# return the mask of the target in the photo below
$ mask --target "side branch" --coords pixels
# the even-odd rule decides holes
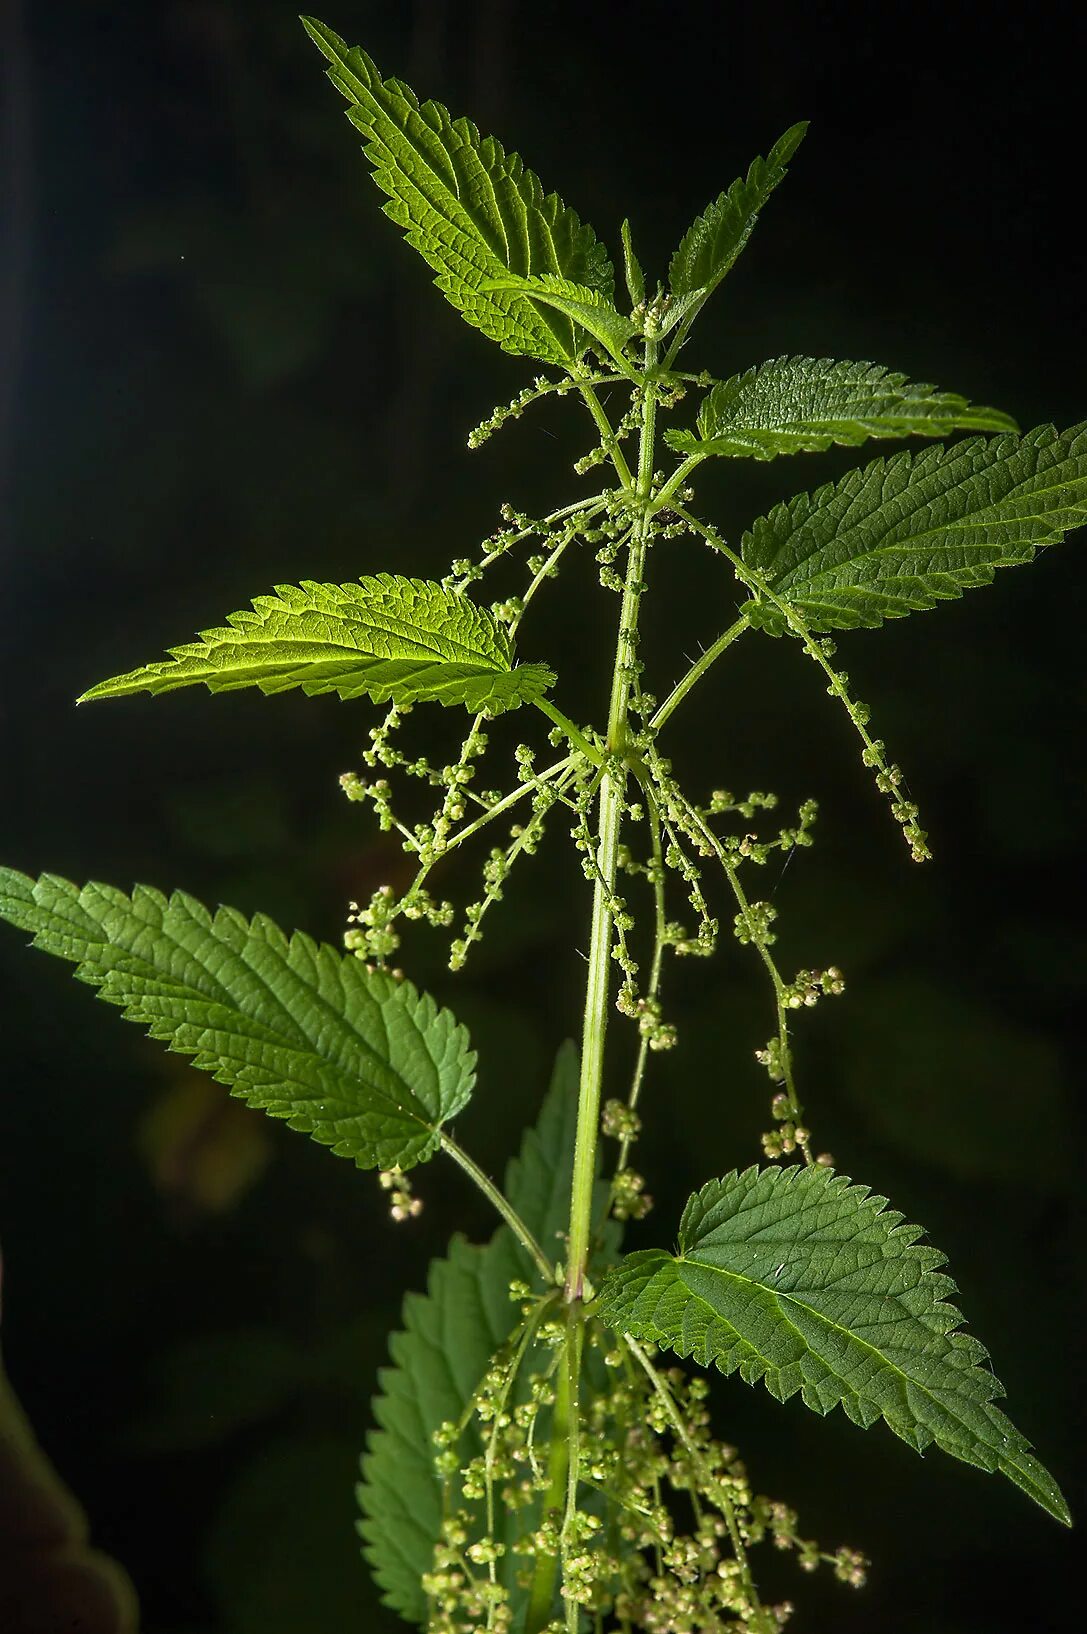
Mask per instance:
[[[917,810],[913,803],[902,798],[899,787],[905,782],[901,770],[887,762],[884,744],[867,731],[867,711],[850,696],[844,675],[832,666],[822,644],[811,632],[806,622],[792,605],[773,591],[761,574],[750,568],[711,526],[701,521],[679,504],[673,503],[672,509],[686,524],[731,563],[739,580],[768,601],[781,615],[790,634],[801,641],[808,656],[818,664],[828,679],[828,692],[843,704],[855,729],[864,744],[863,764],[876,772],[877,789],[891,799],[893,815],[902,828],[914,861],[925,861],[931,858],[926,834],[917,821]]]
[[[668,720],[678,705],[724,651],[750,627],[749,616],[742,612],[735,622],[715,641],[691,667],[656,711],[649,724],[651,729],[656,730]]]
[[[614,430],[592,386],[585,377],[574,375],[576,384],[596,424],[601,437],[601,442],[608,454],[624,489],[634,491],[635,482]]]
[[[556,725],[574,747],[591,762],[600,768],[607,765],[607,757],[604,752],[592,744],[580,729],[545,696],[533,700],[539,710]]]

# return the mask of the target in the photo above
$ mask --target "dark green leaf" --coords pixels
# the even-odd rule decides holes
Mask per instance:
[[[195,899],[176,891],[169,899],[146,886],[137,886],[131,896],[95,882],[81,888],[49,874],[36,880],[0,867],[0,917],[33,934],[35,946],[77,963],[76,977],[98,988],[100,997],[122,1008],[124,1016],[230,1088],[232,1093],[354,1161],[361,1168],[409,1168],[437,1151],[442,1125],[466,1105],[474,1084],[475,1059],[463,1027],[412,986],[297,932],[290,938],[262,914],[250,921],[226,906],[213,915]]]
[[[688,327],[698,310],[735,263],[747,243],[763,206],[787,173],[787,165],[807,131],[807,122],[798,123],[785,132],[766,157],[755,157],[745,178],[738,178],[691,225],[671,259],[669,273],[671,296],[681,304],[684,324]]]
[[[761,576],[775,596],[795,608],[813,630],[879,625],[885,619],[927,609],[970,588],[990,583],[997,568],[1029,562],[1039,547],[1052,545],[1087,519],[1087,424],[1060,433],[1046,425],[1019,437],[969,438],[950,448],[934,447],[875,461],[811,493],[801,494],[754,523],[742,542],[743,561]],[[750,610],[753,622],[779,631],[783,616],[768,599],[758,597]]]
[[[632,308],[638,308],[645,301],[645,280],[643,271],[633,248],[629,221],[624,220],[621,226],[621,233],[624,255],[625,277]]]
[[[880,1418],[918,1452],[933,1443],[954,1456],[988,1471],[999,1470],[1059,1520],[1069,1523],[1068,1509],[1054,1480],[1029,1451],[1029,1444],[992,1402],[1003,1393],[981,1344],[961,1329],[962,1314],[946,1300],[956,1287],[940,1269],[946,1256],[917,1242],[923,1232],[867,1189],[826,1168],[793,1166],[733,1173],[691,1197],[681,1223],[677,1257],[656,1249],[630,1255],[606,1278],[599,1297],[600,1317],[627,1334],[653,1341],[752,1383],[760,1381],[782,1402],[798,1392],[807,1406],[824,1415],[840,1404],[853,1422],[867,1429]]]
[[[619,313],[611,300],[597,291],[553,275],[523,278],[510,276],[487,282],[485,289],[506,290],[515,289],[566,315],[584,331],[586,344],[590,336],[623,368],[630,368],[622,354],[624,345],[636,331],[634,323]]]
[[[433,1434],[444,1422],[459,1420],[496,1351],[509,1339],[518,1314],[507,1293],[514,1279],[542,1287],[535,1266],[505,1226],[482,1248],[454,1238],[447,1258],[431,1263],[427,1295],[408,1294],[404,1306],[404,1331],[393,1336],[389,1347],[394,1366],[382,1372],[375,1413],[380,1428],[369,1437],[359,1495],[365,1552],[388,1603],[412,1622],[423,1622],[427,1608],[419,1580],[430,1567],[443,1513],[443,1486],[435,1470]],[[558,1056],[549,1090],[535,1128],[528,1131],[506,1174],[506,1194],[546,1253],[554,1253],[568,1221],[578,1082],[578,1056],[573,1044],[564,1045]],[[504,1542],[535,1523],[535,1508],[514,1517],[499,1509],[500,1536]],[[608,1263],[618,1250],[617,1227],[610,1226],[595,1263]],[[482,1449],[474,1427],[463,1444],[470,1458]],[[507,1557],[502,1570],[512,1572],[513,1562]],[[597,1201],[602,1207],[605,1189],[601,1186]]]

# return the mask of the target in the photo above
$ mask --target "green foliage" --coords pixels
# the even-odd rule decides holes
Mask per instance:
[[[443,1124],[465,1106],[473,1089],[475,1060],[463,1027],[412,986],[297,933],[289,938],[263,914],[248,921],[234,909],[222,907],[214,914],[180,891],[168,898],[142,885],[131,895],[95,882],[81,888],[49,874],[36,881],[7,868],[0,869],[0,917],[33,934],[35,946],[77,963],[75,974],[172,1050],[185,1055],[241,1098],[366,1168],[409,1168],[435,1154]]]
[[[665,440],[677,453],[770,459],[782,454],[825,450],[836,444],[854,447],[871,438],[898,438],[912,435],[943,436],[957,430],[1016,432],[1015,422],[997,410],[971,406],[965,398],[912,382],[875,364],[782,356],[715,385],[703,400],[698,417],[698,437],[686,431],[667,431]]]
[[[300,688],[308,695],[335,693],[345,700],[362,696],[403,705],[427,700],[493,714],[539,698],[553,683],[553,672],[538,663],[513,667],[510,638],[490,613],[438,584],[384,574],[341,586],[304,581],[300,586],[278,586],[275,595],[255,597],[252,610],[228,615],[227,626],[203,631],[198,641],[170,649],[172,657],[100,683],[84,694],[80,702],[146,691],[155,694],[202,682],[213,693],[255,686],[267,694]]]
[[[470,120],[453,118],[437,101],[422,102],[399,80],[383,80],[374,62],[315,19],[303,18],[304,26],[330,63],[329,78],[350,104],[347,117],[362,134],[378,187],[389,196],[384,212],[403,229],[408,241],[437,273],[436,286],[468,321],[509,352],[557,364],[570,363],[583,351],[586,339],[570,317],[542,308],[521,290],[496,288],[493,281],[508,273],[528,278],[551,274],[611,297],[614,275],[606,252],[589,227],[553,193],[546,195],[536,175],[492,137],[482,137]]]
[[[991,1402],[1003,1393],[981,1344],[960,1329],[961,1313],[946,1300],[956,1287],[940,1269],[947,1257],[917,1241],[922,1231],[864,1187],[823,1167],[736,1171],[690,1198],[680,1226],[678,1256],[654,1249],[630,1255],[608,1277],[600,1293],[600,1315],[623,1332],[661,1344],[754,1384],[760,1380],[782,1402],[799,1391],[805,1404],[823,1415],[840,1404],[852,1421],[866,1429],[880,1418],[918,1452],[932,1444],[986,1471],[1000,1470],[1060,1521],[1071,1522],[1057,1485],[1029,1451],[1029,1444]]]
[[[448,1499],[435,1466],[435,1434],[445,1422],[461,1422],[494,1354],[508,1341],[519,1317],[508,1290],[514,1281],[542,1288],[532,1261],[507,1227],[501,1227],[486,1245],[477,1246],[455,1236],[446,1258],[431,1263],[426,1295],[407,1294],[403,1311],[404,1330],[390,1338],[391,1367],[380,1374],[381,1393],[373,1405],[379,1428],[369,1438],[358,1495],[364,1518],[360,1524],[366,1554],[387,1603],[414,1623],[426,1620],[426,1600],[420,1581],[430,1568],[446,1508],[460,1499]],[[526,1131],[520,1153],[508,1165],[505,1188],[509,1201],[546,1251],[552,1248],[566,1223],[569,1203],[569,1169],[576,1131],[578,1056],[569,1042],[558,1053],[548,1093],[535,1126]],[[505,1543],[528,1523],[524,1514],[514,1515],[499,1510],[500,1538]],[[618,1251],[618,1232],[612,1224],[599,1248],[599,1261],[607,1264]],[[469,1428],[465,1460],[483,1451],[478,1428]]]
[[[423,1623],[427,1610],[422,1578],[431,1568],[444,1510],[443,1487],[436,1471],[434,1434],[443,1423],[461,1419],[493,1356],[508,1339],[517,1317],[508,1288],[523,1272],[516,1241],[503,1228],[487,1246],[475,1246],[455,1236],[446,1258],[431,1262],[426,1295],[408,1294],[403,1305],[404,1330],[390,1339],[391,1368],[382,1371],[373,1413],[380,1428],[369,1437],[358,1494],[364,1518],[359,1524],[366,1555],[386,1603],[413,1622]]]
[[[715,789],[701,805],[687,794],[658,742],[670,715],[751,625],[796,635],[863,738],[863,753],[919,861],[930,855],[906,782],[816,631],[878,624],[991,581],[997,567],[1025,562],[1087,518],[1087,426],[1017,435],[1008,416],[869,364],[782,356],[723,383],[673,366],[697,313],[736,261],[807,128],[796,124],[694,222],[670,261],[670,288],[649,297],[627,223],[621,229],[630,316],[615,307],[611,264],[592,231],[494,139],[391,79],[321,24],[307,18],[397,224],[465,319],[508,351],[560,367],[560,379],[540,376],[472,433],[471,446],[545,396],[571,396],[590,413],[596,439],[574,470],[611,465],[602,490],[535,519],[503,504],[503,524],[437,583],[390,575],[282,586],[166,658],[91,688],[88,700],[195,685],[371,698],[391,705],[341,787],[398,837],[400,866],[350,910],[342,954],[225,907],[213,915],[190,898],[0,871],[0,912],[148,1031],[248,1101],[380,1175],[397,1221],[420,1211],[404,1171],[444,1148],[504,1221],[483,1247],[455,1236],[393,1338],[359,1488],[364,1546],[388,1605],[435,1634],[717,1629],[776,1634],[792,1608],[762,1604],[748,1553],[763,1538],[859,1587],[865,1560],[855,1548],[823,1553],[786,1505],[761,1497],[739,1453],[711,1433],[705,1377],[658,1369],[642,1338],[851,1420],[1005,1475],[1062,1522],[1069,1514],[1057,1486],[995,1403],[1002,1393],[981,1344],[963,1331],[941,1255],[881,1197],[837,1174],[811,1134],[794,1056],[797,1014],[845,990],[838,966],[790,971],[776,962],[776,907],[748,887],[752,873],[811,844],[816,801],[766,828],[776,796]],[[445,1129],[473,1092],[475,1058],[463,1026],[390,969],[408,921],[448,930],[452,971],[472,954],[520,856],[532,856],[553,819],[566,822],[591,895],[581,1056],[565,1047],[541,1113],[499,1189]],[[644,1218],[653,1202],[631,1160],[651,1056],[677,1042],[663,987],[666,955],[712,955],[730,918],[735,942],[755,955],[769,982],[772,1036],[754,1052],[771,1085],[764,1155],[795,1166],[735,1171],[688,1202],[676,1256],[651,1247],[617,1264],[620,1220]],[[307,1602],[290,1502],[265,1526],[265,1488],[299,1490],[312,1529],[308,1482],[338,1478],[339,1443],[292,1443],[240,1487],[212,1573],[241,1630],[305,1624]],[[578,546],[618,608],[606,717],[579,726],[544,696],[556,678],[544,664],[514,664],[514,645],[532,601]],[[871,463],[756,520],[737,551],[694,508],[686,484],[702,458],[780,455],[963,430],[997,434]],[[688,537],[711,546],[752,598],[658,705],[643,635],[653,547]],[[421,700],[492,716],[527,702],[540,706],[559,758],[471,722],[459,752],[440,763],[395,739],[406,711]],[[257,1334],[230,1340],[252,1372],[253,1412],[271,1412],[317,1375]],[[493,824],[478,897],[460,912],[433,887],[450,854]],[[605,1101],[608,1021],[615,1009],[638,1028],[628,1098]],[[196,1378],[172,1431],[186,1437],[217,1402],[228,1430],[246,1423],[247,1403]],[[660,421],[694,384],[710,387],[692,432],[662,433],[684,461],[668,478],[658,472]],[[467,599],[467,587],[523,556],[524,586],[487,609]],[[960,1081],[914,1061],[946,1098]],[[601,1181],[600,1137],[617,1142],[608,1182]],[[182,1361],[215,1374],[215,1345]],[[506,788],[479,775],[496,749]],[[890,1085],[906,1108],[917,1101],[908,1079]],[[397,812],[401,779],[414,791],[411,812]]]
[[[809,128],[806,121],[793,125],[779,138],[766,158],[759,156],[751,162],[745,178],[738,178],[691,224],[669,263],[670,294],[683,314],[684,329],[688,328],[701,306],[728,273],[747,244],[762,209],[787,172],[788,165]]]
[[[1087,519],[1087,424],[1062,432],[1045,425],[1023,435],[968,439],[950,448],[937,447],[878,460],[808,494],[801,494],[754,523],[741,544],[744,563],[760,575],[775,597],[797,610],[813,630],[874,626],[990,583],[997,568],[1030,562],[1039,548],[1053,544]],[[750,610],[752,621],[778,631],[783,621],[773,602],[758,598]]]
[[[634,323],[619,313],[610,299],[599,291],[570,281],[553,274],[544,274],[532,278],[509,276],[488,282],[484,287],[489,290],[515,290],[567,316],[597,342],[602,349],[626,372],[630,366],[623,356],[623,348],[636,331]]]

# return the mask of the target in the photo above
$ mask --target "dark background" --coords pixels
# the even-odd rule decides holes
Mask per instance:
[[[4,617],[0,649],[0,856],[27,870],[185,888],[338,940],[347,903],[396,873],[397,855],[337,789],[374,716],[366,704],[186,694],[79,711],[70,700],[95,680],[153,657],[275,582],[386,570],[436,576],[493,527],[502,498],[546,510],[580,491],[568,466],[590,439],[574,404],[542,405],[470,456],[466,432],[534,372],[464,326],[380,212],[353,134],[290,7],[250,0],[12,4],[2,5],[6,160],[0,435]],[[669,730],[676,761],[703,787],[764,788],[821,801],[817,846],[772,880],[784,965],[841,963],[851,984],[845,999],[801,1020],[799,1064],[818,1144],[926,1227],[950,1257],[973,1328],[989,1342],[1015,1418],[1075,1500],[1081,1411],[1074,1342],[1084,1240],[1074,1212],[1081,1148],[1075,1003],[1084,979],[1081,539],[959,604],[840,642],[840,656],[921,801],[937,860],[915,869],[858,759],[849,729],[794,647],[750,637]],[[48,1451],[89,1507],[97,1540],[131,1569],[153,1634],[332,1634],[389,1627],[355,1554],[351,1484],[387,1330],[454,1222],[479,1235],[491,1224],[456,1172],[422,1171],[423,1218],[395,1228],[373,1180],[255,1115],[142,1039],[9,933],[0,940],[3,1017],[0,1182],[6,1364]],[[689,355],[721,375],[782,351],[871,358],[1010,410],[1025,426],[1087,413],[1083,310],[1082,24],[1059,8],[676,5],[339,0],[326,19],[387,69],[499,132],[613,245],[626,212],[644,265],[656,276],[690,218],[796,118],[811,118],[810,135],[742,261],[701,323]],[[807,1530],[876,1557],[864,1594],[803,1579],[771,1557],[770,1584],[799,1602],[798,1629],[917,1634],[1063,1627],[1074,1545],[1007,1483],[769,1398],[728,1381],[715,1409],[766,1490],[799,1503]],[[559,833],[521,876],[473,966],[451,979],[434,932],[414,933],[403,962],[469,1023],[482,1049],[481,1084],[459,1133],[484,1164],[499,1171],[540,1094],[556,1044],[576,1028],[587,909]],[[750,957],[727,941],[713,965],[679,964],[668,977],[682,1045],[656,1066],[643,1156],[660,1206],[644,1231],[666,1241],[691,1186],[757,1154],[767,1095],[750,1053],[770,1032],[769,1000]],[[662,691],[732,614],[733,587],[684,541],[658,555],[649,651]],[[584,563],[529,627],[524,655],[553,660],[571,713],[600,714],[603,602]],[[847,467],[844,455],[706,478],[699,497],[732,533],[773,499]],[[434,712],[423,724],[443,743],[459,723]]]

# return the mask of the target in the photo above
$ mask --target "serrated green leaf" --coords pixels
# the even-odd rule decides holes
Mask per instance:
[[[1015,422],[998,410],[970,405],[966,398],[917,383],[872,363],[781,356],[715,385],[703,400],[698,417],[698,434],[680,430],[666,432],[666,441],[677,453],[772,459],[777,455],[829,449],[833,444],[856,446],[871,438],[897,438],[915,435],[941,437],[957,430],[1017,432]]]
[[[767,156],[754,158],[745,177],[737,179],[693,222],[672,257],[669,269],[670,295],[682,304],[683,322],[688,328],[698,310],[733,266],[746,245],[764,205],[785,176],[789,162],[807,131],[807,122],[797,123],[784,133]]]
[[[254,1107],[264,1110],[364,1168],[407,1169],[435,1154],[443,1124],[465,1106],[473,1090],[475,1061],[465,1029],[413,987],[297,932],[289,937],[263,914],[249,919],[223,906],[214,914],[180,891],[168,898],[144,885],[130,895],[95,882],[81,888],[49,874],[35,881],[11,869],[0,868],[0,917],[33,934],[35,946],[77,963],[76,975],[145,1030]]]
[[[393,1366],[382,1371],[375,1413],[379,1427],[369,1438],[359,1493],[365,1553],[387,1603],[412,1622],[423,1622],[427,1610],[420,1577],[431,1568],[443,1512],[443,1488],[434,1468],[434,1433],[442,1423],[459,1420],[495,1352],[508,1340],[518,1316],[507,1290],[514,1279],[542,1288],[538,1270],[505,1226],[482,1248],[454,1237],[448,1257],[431,1263],[427,1295],[408,1294],[404,1304],[404,1329],[389,1342]],[[526,1132],[519,1155],[507,1167],[505,1194],[546,1252],[552,1252],[568,1221],[571,1171],[577,1108],[578,1056],[572,1043],[558,1053],[550,1087],[535,1128]],[[537,1524],[534,1508],[514,1515],[499,1507],[500,1538],[505,1541]],[[618,1228],[612,1224],[594,1262],[608,1264],[618,1251]],[[525,1602],[513,1583],[509,1556],[500,1568],[518,1607]],[[475,1429],[465,1441],[468,1458],[482,1450]]]
[[[507,272],[528,278],[551,273],[611,297],[614,275],[608,256],[592,230],[552,192],[546,195],[536,175],[492,137],[483,137],[469,120],[453,117],[436,101],[421,102],[401,80],[383,80],[374,62],[360,49],[352,49],[322,23],[304,16],[303,25],[331,65],[327,76],[350,104],[347,117],[362,134],[378,187],[389,196],[385,211],[436,273],[436,286],[468,321],[509,352],[557,364],[573,362],[584,345],[568,316],[542,309],[521,292],[484,287]]]
[[[1087,423],[1059,433],[1051,426],[1038,427],[1021,438],[1002,435],[875,461],[811,493],[798,495],[754,523],[742,542],[743,559],[779,598],[797,609],[813,631],[879,625],[884,619],[930,608],[971,588],[991,583],[995,569],[1031,561],[1038,548],[1054,544],[1087,519]],[[753,623],[780,630],[782,617],[769,601],[758,598],[749,607]]]
[[[1069,1524],[1068,1509],[1054,1480],[1029,1451],[1029,1444],[992,1402],[1003,1393],[981,1344],[961,1330],[962,1314],[946,1300],[956,1287],[940,1269],[947,1257],[917,1241],[922,1233],[882,1198],[826,1168],[793,1166],[736,1172],[709,1184],[689,1200],[680,1227],[678,1256],[654,1250],[629,1255],[605,1280],[598,1299],[601,1318],[634,1337],[647,1339],[752,1383],[760,1381],[782,1402],[798,1392],[807,1406],[824,1415],[840,1404],[853,1422],[867,1429],[880,1418],[918,1452],[931,1444],[983,1470],[1002,1472],[1058,1519]]]
[[[275,595],[255,597],[251,610],[229,614],[226,626],[203,631],[198,641],[169,649],[171,657],[95,685],[79,702],[146,692],[157,694],[198,683],[218,692],[255,686],[268,695],[299,687],[309,696],[334,693],[345,700],[367,695],[376,702],[432,701],[495,713],[538,699],[554,682],[553,672],[541,664],[513,665],[509,636],[487,611],[436,583],[383,574],[340,585],[302,581],[300,586],[277,586]]]
[[[509,1284],[523,1274],[512,1236],[504,1231],[483,1248],[454,1237],[447,1257],[431,1263],[426,1295],[407,1294],[403,1309],[404,1330],[390,1337],[391,1367],[381,1370],[374,1413],[379,1428],[369,1436],[358,1491],[364,1552],[385,1603],[411,1622],[423,1624],[428,1610],[421,1579],[431,1568],[444,1514],[443,1488],[434,1467],[434,1434],[443,1423],[459,1421],[492,1356],[510,1336],[517,1312],[508,1295]],[[467,1457],[477,1456],[483,1446],[474,1432],[466,1439]],[[502,1507],[496,1517],[503,1536],[510,1518]]]
[[[502,279],[488,280],[482,287],[488,290],[517,290],[563,313],[585,332],[586,338],[591,336],[624,368],[629,370],[629,363],[622,356],[622,348],[636,331],[635,324],[617,310],[610,299],[590,288],[553,275],[524,278],[508,275]]]

